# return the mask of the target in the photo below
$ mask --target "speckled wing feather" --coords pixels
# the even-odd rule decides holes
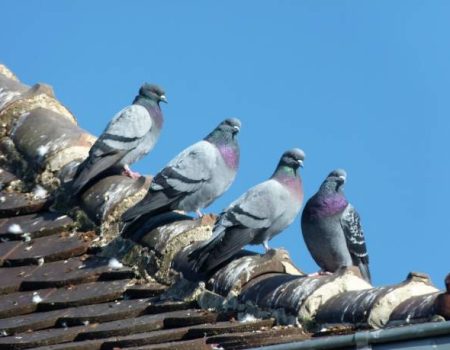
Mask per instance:
[[[119,163],[122,158],[139,144],[152,127],[152,121],[146,109],[139,105],[132,105],[125,108],[115,115],[102,134],[90,149],[88,158],[79,166],[72,188],[75,194],[81,191],[88,182],[107,169],[112,167]]]
[[[370,282],[371,278],[368,265],[369,263],[369,258],[366,246],[363,230],[361,224],[359,215],[352,205],[349,204],[344,211],[341,218],[341,225],[344,232],[348,248],[354,264],[359,267],[364,278]]]
[[[175,158],[159,173],[155,177],[149,191],[142,201],[124,213],[122,217],[122,221],[130,221],[141,215],[150,213],[173,203],[189,193],[195,192],[204,183],[210,181],[211,177],[211,164],[217,163],[218,151],[216,147],[207,141],[201,141],[184,150]]]

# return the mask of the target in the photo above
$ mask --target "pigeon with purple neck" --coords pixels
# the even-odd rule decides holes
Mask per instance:
[[[71,186],[72,193],[76,195],[81,192],[94,180],[106,175],[122,173],[133,178],[139,178],[139,174],[130,170],[129,165],[140,159],[152,149],[158,140],[163,123],[163,115],[159,103],[167,102],[164,91],[158,86],[145,83],[141,87],[138,94],[135,98],[132,105],[126,107],[117,113],[91,148],[88,157],[79,165]]]
[[[302,231],[305,242],[313,258],[324,272],[334,272],[341,267],[350,266],[357,266],[361,273],[362,277],[370,283],[371,279],[369,268],[369,259],[359,215],[355,209],[347,200],[343,192],[343,188],[347,178],[346,172],[340,168],[330,173],[320,187],[317,193],[308,200],[302,213],[301,224]]]
[[[229,205],[219,217],[213,230],[212,238],[202,243],[190,253],[188,257],[193,263],[194,270],[201,273],[211,273],[227,262],[247,244],[263,244],[266,252],[270,249],[268,244],[269,240],[282,231],[292,223],[300,211],[303,200],[303,187],[298,168],[303,166],[305,155],[302,150],[295,148],[284,153],[281,158],[276,169],[271,178],[253,187]]]
[[[237,135],[241,127],[240,121],[235,118],[229,118],[220,123],[213,131],[202,140],[184,150],[172,160],[155,176],[146,196],[133,207],[128,210],[122,215],[122,219],[125,223],[121,235],[128,236],[148,218],[155,215],[169,211],[178,210],[188,212],[196,212],[201,217],[200,209],[207,207],[227,190],[235,178],[239,164],[240,153]]]

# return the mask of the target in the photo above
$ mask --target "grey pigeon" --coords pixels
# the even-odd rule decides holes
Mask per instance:
[[[129,165],[141,158],[153,148],[159,137],[163,122],[163,117],[159,102],[167,102],[164,91],[157,86],[145,83],[140,89],[132,105],[126,107],[117,113],[91,148],[88,156],[79,166],[72,182],[72,188],[73,194],[78,194],[94,179],[103,174],[110,172],[114,173],[121,172],[133,178],[140,176],[130,170]]]
[[[133,232],[133,228],[138,227],[149,217],[171,210],[180,210],[188,212],[195,211],[201,216],[200,209],[208,206],[228,189],[235,178],[239,163],[240,153],[237,137],[241,124],[238,119],[232,118],[223,121],[203,140],[192,145],[180,153],[163,168],[154,178],[146,196],[138,203],[123,214],[122,219],[126,224],[122,231],[122,235],[127,236]]]
[[[211,273],[237,253],[247,244],[263,244],[265,251],[269,250],[268,241],[291,224],[299,212],[303,201],[303,187],[298,168],[302,166],[305,155],[302,150],[296,148],[285,152],[282,156],[274,173],[271,178],[253,187],[229,205],[219,217],[213,230],[213,235],[211,239],[204,242],[189,254],[188,258],[193,262],[194,270],[203,273]]]
[[[313,258],[323,271],[334,272],[340,267],[349,266],[358,266],[362,275],[370,284],[371,280],[369,268],[369,260],[363,231],[361,226],[360,217],[356,210],[347,200],[343,192],[343,187],[346,181],[347,175],[344,170],[338,169],[330,173],[320,187],[318,192],[308,200],[302,213],[301,224],[302,231],[305,242]]]

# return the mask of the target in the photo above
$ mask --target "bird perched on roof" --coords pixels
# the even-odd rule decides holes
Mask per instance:
[[[71,189],[75,195],[81,192],[94,179],[105,173],[114,173],[121,172],[133,178],[141,176],[130,170],[129,165],[140,159],[152,149],[158,140],[163,121],[163,115],[160,106],[160,102],[167,102],[164,91],[158,86],[146,83],[141,86],[138,94],[135,98],[132,105],[126,107],[117,113],[91,148],[88,156],[79,166],[73,180]]]
[[[355,266],[359,267],[362,277],[370,283],[371,279],[369,268],[369,259],[359,215],[355,209],[347,200],[344,194],[343,189],[347,176],[346,172],[340,168],[330,173],[321,185],[317,193],[308,200],[302,213],[301,224],[302,231],[305,242],[313,258],[323,271],[334,272],[340,267],[349,266]]]
[[[302,183],[298,168],[303,166],[305,155],[302,150],[295,148],[284,152],[271,178],[253,187],[229,205],[219,217],[213,230],[213,235],[211,239],[204,242],[190,253],[188,257],[193,263],[194,268],[197,272],[206,273],[212,272],[222,264],[228,260],[247,244],[263,244],[265,250],[269,251],[268,241],[291,224],[299,212],[303,201],[303,190]]]
[[[240,153],[237,136],[242,124],[238,119],[232,118],[223,121],[208,135],[202,140],[185,149],[167,164],[154,178],[146,196],[133,207],[126,211],[122,216],[125,225],[122,231],[123,237],[133,233],[133,228],[139,226],[147,218],[160,213],[173,210],[180,210],[188,212],[195,211],[201,216],[200,209],[208,206],[228,189],[235,178],[239,163]]]

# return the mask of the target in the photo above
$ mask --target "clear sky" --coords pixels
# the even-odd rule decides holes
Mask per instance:
[[[135,170],[153,174],[182,149],[202,138],[225,117],[236,116],[244,123],[240,134],[241,164],[236,180],[229,191],[207,210],[217,212],[247,189],[270,176],[282,152],[291,147],[303,148],[307,155],[302,173],[307,199],[314,193],[329,171],[337,167],[345,168],[349,174],[345,193],[361,215],[371,261],[370,267],[375,285],[395,283],[404,279],[409,271],[428,272],[436,285],[443,288],[443,279],[450,270],[450,175],[449,149],[450,117],[450,1],[336,1],[131,1],[110,1],[5,1],[0,4],[2,21],[0,58],[24,83],[46,82],[53,86],[57,96],[77,117],[82,127],[97,136],[116,112],[131,102],[143,81],[158,83],[165,88],[169,104],[163,106],[166,120],[159,142],[151,154],[134,166]],[[304,246],[298,218],[291,227],[271,241],[271,247],[286,247],[297,265],[309,273],[318,269]]]

